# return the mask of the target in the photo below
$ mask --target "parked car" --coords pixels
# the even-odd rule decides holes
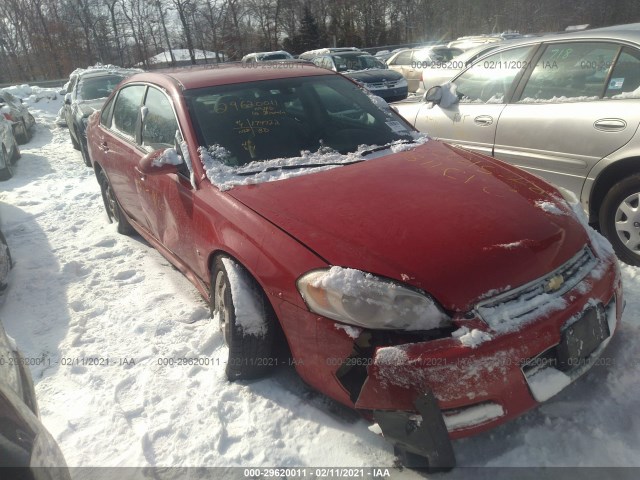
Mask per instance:
[[[87,125],[88,147],[108,215],[122,234],[138,232],[188,277],[210,303],[229,349],[226,373],[230,380],[262,376],[279,362],[278,346],[282,340],[290,351],[296,370],[309,385],[373,419],[407,464],[450,468],[454,461],[450,438],[461,438],[501,424],[538,405],[586,371],[607,345],[621,316],[624,300],[617,262],[609,245],[585,224],[581,209],[563,199],[560,192],[539,178],[494,159],[430,140],[416,132],[384,103],[335,72],[303,64],[297,69],[252,70],[236,66],[138,74],[124,81]]]
[[[9,478],[19,480],[34,480],[38,479],[65,480],[71,479],[65,460],[56,442],[40,421],[35,393],[30,372],[24,359],[17,349],[14,341],[7,334],[0,323],[0,470]]]
[[[7,279],[9,272],[13,266],[10,251],[6,240],[1,230],[0,232],[0,294],[6,289],[7,283]]]
[[[0,90],[0,111],[3,115],[5,119],[11,122],[15,138],[19,144],[25,144],[31,139],[32,133],[35,126],[35,120],[21,100],[5,90]]]
[[[442,85],[450,80],[480,57],[499,46],[505,45],[506,42],[494,43],[486,43],[463,52],[448,61],[442,61],[436,62],[422,69],[422,74],[421,83],[416,92],[424,92],[433,86]]]
[[[9,180],[13,175],[13,168],[16,162],[21,156],[17,140],[15,139],[13,127],[10,122],[1,117],[0,118],[0,181]]]
[[[267,61],[280,60],[290,60],[294,59],[293,55],[285,51],[279,50],[281,51],[257,52],[248,54],[243,57],[241,61],[244,63],[254,63]]]
[[[463,50],[467,50],[484,44],[491,43],[501,42],[506,39],[511,39],[515,38],[511,36],[506,38],[500,35],[478,35],[476,36],[464,36],[457,39],[448,43],[447,46],[451,48],[457,48]]]
[[[333,53],[360,52],[358,51],[362,51],[356,47],[330,47],[324,48],[311,50],[304,52],[298,56],[299,59],[310,60],[315,57],[322,55]]]
[[[387,65],[366,52],[349,52],[328,53],[312,58],[311,62],[320,67],[339,72],[352,79],[366,88],[374,94],[383,98],[388,102],[398,101],[406,98],[408,94],[408,84],[406,79],[399,73],[388,69]]]
[[[403,50],[391,56],[386,62],[389,68],[402,74],[408,82],[408,86],[409,92],[415,92],[419,89],[422,78],[422,72],[430,66],[435,64],[442,65],[457,57],[464,50],[443,46],[430,46]]]
[[[493,156],[528,170],[574,192],[589,215],[590,223],[597,226],[612,244],[620,260],[633,265],[640,266],[640,216],[638,206],[640,191],[640,117],[635,112],[640,103],[640,26],[632,25],[614,29],[592,30],[524,40],[493,51],[481,58],[452,80],[451,88],[429,90],[425,102],[397,106],[398,111],[418,129],[444,141]],[[455,103],[438,100],[442,92]],[[429,101],[440,104],[430,109]],[[457,90],[455,95],[449,95],[452,87]]]
[[[94,67],[87,69],[78,69],[72,73],[65,92],[64,109],[64,115],[73,146],[76,150],[80,150],[83,160],[87,166],[91,166],[86,147],[86,125],[88,116],[95,111],[100,109],[105,100],[110,94],[118,83],[129,76],[140,71],[139,69],[124,69],[117,67],[106,66],[104,67]]]

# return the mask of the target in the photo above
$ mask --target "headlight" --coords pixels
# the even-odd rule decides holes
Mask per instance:
[[[408,82],[407,82],[406,78],[403,77],[396,85],[396,87],[403,87],[408,86]]]
[[[371,329],[420,330],[427,330],[445,326],[450,319],[428,295],[404,286],[396,282],[353,269],[333,266],[329,269],[315,270],[300,277],[297,283],[297,287],[310,310],[316,313],[340,322]]]

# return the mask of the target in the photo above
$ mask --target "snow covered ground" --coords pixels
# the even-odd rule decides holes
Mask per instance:
[[[0,318],[27,358],[35,359],[32,369],[43,422],[59,443],[70,466],[364,466],[389,467],[395,478],[423,478],[419,473],[395,468],[392,447],[368,429],[368,423],[305,386],[290,368],[260,381],[227,383],[222,363],[225,355],[222,337],[195,288],[141,237],[123,237],[108,223],[95,177],[72,147],[67,129],[56,127],[54,120],[62,101],[52,89],[12,88],[24,98],[38,122],[34,138],[23,148],[14,179],[0,183],[0,219],[15,261],[7,292],[0,301]],[[453,443],[459,466],[640,466],[640,373],[640,269],[622,266],[627,304],[622,325],[599,365],[547,403],[515,421],[483,435]],[[202,365],[166,365],[184,358],[199,359]],[[458,478],[470,471],[458,468],[443,477]]]

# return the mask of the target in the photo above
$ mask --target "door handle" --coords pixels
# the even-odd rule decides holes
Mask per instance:
[[[607,118],[605,119],[600,119],[594,122],[594,128],[601,131],[608,132],[612,132],[621,131],[625,129],[627,125],[626,121],[621,119],[611,118]]]
[[[146,174],[144,174],[137,166],[133,168],[135,169],[135,170],[138,175],[139,179],[144,182],[146,179]]]
[[[474,122],[478,125],[483,126],[488,126],[493,124],[493,117],[492,117],[488,115],[482,115],[474,118]]]

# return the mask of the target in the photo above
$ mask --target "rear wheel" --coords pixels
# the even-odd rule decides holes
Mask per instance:
[[[246,270],[228,257],[217,257],[214,263],[211,281],[211,294],[212,310],[218,317],[225,342],[229,349],[226,371],[227,378],[231,381],[243,379],[257,378],[266,375],[277,363],[277,359],[274,355],[274,341],[276,334],[276,318],[271,306],[260,286]]]
[[[20,145],[28,143],[30,139],[28,130],[25,125],[23,121],[20,121],[15,127],[14,134],[17,141]]]
[[[8,180],[13,177],[14,172],[13,169],[13,163],[9,157],[7,153],[6,149],[3,144],[0,151],[0,181]]]
[[[79,137],[80,141],[80,149],[83,160],[86,166],[91,167],[92,167],[92,164],[89,156],[86,139],[82,137]]]
[[[624,179],[613,186],[606,195],[599,211],[599,219],[600,229],[603,234],[611,243],[619,259],[628,264],[640,267],[640,173]]]
[[[134,229],[128,221],[122,211],[111,187],[108,179],[104,171],[100,169],[98,173],[98,181],[100,185],[103,200],[109,221],[117,224],[117,232],[124,235],[129,235],[134,233]]]

